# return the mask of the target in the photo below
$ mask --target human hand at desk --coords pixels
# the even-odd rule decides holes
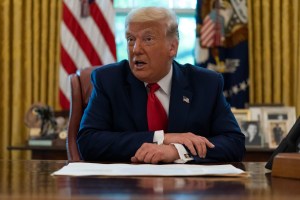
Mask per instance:
[[[132,156],[131,161],[134,163],[148,163],[157,164],[158,162],[169,163],[173,162],[178,159],[179,159],[179,156],[177,150],[174,145],[170,144],[171,145],[160,145],[149,143],[144,143],[137,151],[133,157]]]
[[[214,144],[211,143],[207,138],[200,136],[194,134],[190,132],[186,133],[167,133],[164,135],[164,139],[163,144],[169,145],[167,144],[177,143],[185,145],[190,151],[192,154],[196,156],[197,155],[200,157],[205,158],[206,156],[207,151],[207,147],[210,148],[214,148]]]

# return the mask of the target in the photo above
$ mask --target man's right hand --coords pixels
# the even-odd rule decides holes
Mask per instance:
[[[177,143],[185,145],[190,151],[192,154],[196,156],[197,155],[200,157],[205,158],[207,151],[207,147],[209,148],[213,148],[215,147],[207,138],[200,136],[194,134],[190,132],[186,133],[167,133],[164,135],[164,139],[163,143],[167,145],[173,143]]]

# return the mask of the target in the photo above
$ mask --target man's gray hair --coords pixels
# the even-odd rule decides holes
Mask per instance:
[[[144,22],[155,21],[159,22],[166,23],[167,29],[167,36],[177,38],[175,39],[179,40],[178,23],[177,17],[174,11],[173,10],[161,7],[144,7],[140,8],[137,8],[130,11],[127,16],[125,22],[125,28],[127,27],[130,22]]]

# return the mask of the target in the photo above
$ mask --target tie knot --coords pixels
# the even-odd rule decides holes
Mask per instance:
[[[149,87],[150,93],[153,93],[159,89],[161,87],[156,83],[151,83],[147,85],[148,89]]]

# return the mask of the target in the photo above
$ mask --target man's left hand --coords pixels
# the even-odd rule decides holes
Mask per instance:
[[[149,143],[144,143],[137,151],[135,155],[130,160],[134,163],[148,163],[157,164],[158,162],[169,163],[173,162],[178,159],[179,159],[179,156],[177,150],[174,145],[170,144],[171,145],[160,145]]]

